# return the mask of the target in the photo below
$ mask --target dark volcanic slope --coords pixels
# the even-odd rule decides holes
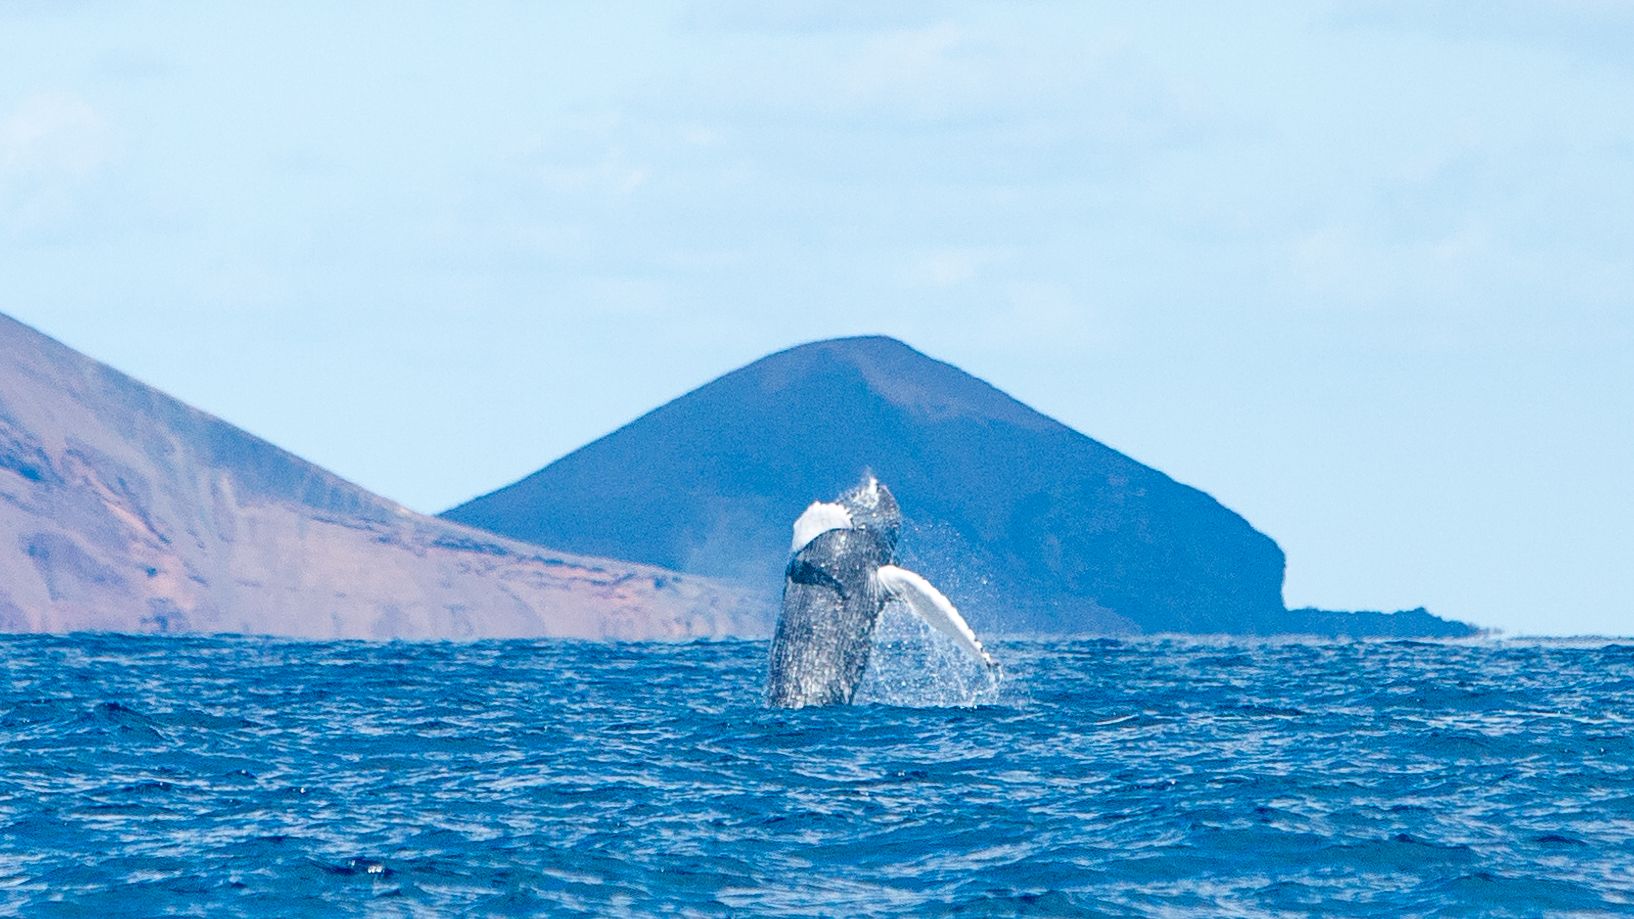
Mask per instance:
[[[894,490],[914,526],[904,544],[916,562],[985,628],[1044,632],[1177,631],[1200,633],[1267,633],[1300,629],[1281,601],[1284,555],[1272,540],[1208,496],[1043,416],[980,380],[890,338],[870,337],[817,342],[769,356],[671,402],[514,484],[446,512],[447,518],[527,541],[620,557],[778,589],[792,520],[813,499],[831,497],[870,468]],[[1406,625],[1405,620],[1360,627],[1366,633]],[[1323,621],[1316,631],[1350,631]]]
[[[766,612],[733,587],[637,565],[554,553],[418,515],[73,351],[6,317],[0,315],[0,632],[77,630],[250,632],[324,637],[458,637],[556,635],[647,638],[763,632]]]

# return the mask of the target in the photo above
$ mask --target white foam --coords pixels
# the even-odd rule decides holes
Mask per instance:
[[[818,536],[825,532],[836,529],[850,529],[854,525],[851,516],[845,507],[838,504],[822,502],[813,502],[794,523],[791,552],[798,552]]]
[[[876,509],[879,504],[879,484],[876,477],[869,474],[867,484],[856,497],[859,505],[864,508],[870,510]]]

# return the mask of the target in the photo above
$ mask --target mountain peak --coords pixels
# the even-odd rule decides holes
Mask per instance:
[[[812,349],[835,349],[845,351],[861,351],[881,349],[918,352],[901,340],[891,336],[882,334],[865,334],[852,336],[840,336],[832,338],[815,340],[790,347],[771,356]]]
[[[1034,430],[1046,430],[1062,426],[982,380],[946,362],[928,356],[900,340],[882,334],[821,340],[798,345],[763,358],[722,379],[729,379],[740,374],[753,379],[767,392],[780,392],[792,386],[835,375],[835,371],[847,368],[859,373],[872,393],[919,417],[933,419],[964,417],[1007,423]]]
[[[1006,632],[1265,631],[1280,613],[1283,557],[1276,544],[1213,499],[1048,418],[968,373],[886,336],[866,336],[811,342],[769,355],[694,390],[510,486],[447,511],[446,517],[523,540],[723,577],[773,592],[780,586],[790,524],[812,500],[830,498],[869,470],[890,485],[916,535],[907,551],[936,581],[962,584],[961,602],[977,626]]]

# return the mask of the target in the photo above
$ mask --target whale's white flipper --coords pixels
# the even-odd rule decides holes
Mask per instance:
[[[824,502],[813,502],[793,525],[792,553],[797,553],[822,533],[835,529],[850,529],[854,525],[849,511],[841,504]]]
[[[890,594],[906,603],[914,613],[934,628],[950,637],[990,668],[996,664],[952,603],[936,588],[918,574],[894,565],[879,567],[876,574],[880,586]]]

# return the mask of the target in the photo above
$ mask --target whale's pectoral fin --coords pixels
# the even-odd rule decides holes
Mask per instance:
[[[950,601],[923,577],[911,571],[892,565],[878,568],[877,576],[880,586],[891,595],[905,602],[914,613],[935,629],[947,635],[989,668],[997,666],[972,630]]]

